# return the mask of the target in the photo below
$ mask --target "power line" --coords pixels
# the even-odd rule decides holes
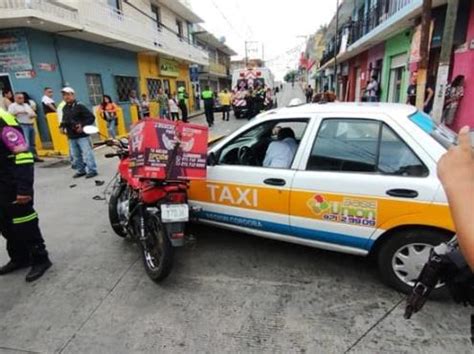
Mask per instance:
[[[215,8],[228,24],[232,29],[241,39],[245,40],[245,39],[241,34],[234,26],[223,12],[218,6],[214,0],[211,0],[212,3]]]

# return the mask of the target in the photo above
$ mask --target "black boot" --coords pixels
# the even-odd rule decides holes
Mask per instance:
[[[31,269],[29,272],[26,276],[26,282],[32,282],[42,277],[44,274],[52,265],[51,261],[47,258],[46,260],[40,263],[37,263],[33,264]]]
[[[14,272],[14,271],[28,267],[30,265],[26,262],[17,262],[9,261],[7,264],[1,267],[0,268],[0,275],[5,275]]]

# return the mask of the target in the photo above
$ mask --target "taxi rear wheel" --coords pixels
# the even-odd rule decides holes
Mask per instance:
[[[388,285],[404,293],[410,293],[415,282],[424,265],[427,261],[432,248],[450,239],[450,235],[441,231],[430,229],[413,229],[395,232],[386,240],[380,248],[377,257],[379,270],[383,281]],[[441,294],[443,289],[441,285],[432,292],[434,296]]]

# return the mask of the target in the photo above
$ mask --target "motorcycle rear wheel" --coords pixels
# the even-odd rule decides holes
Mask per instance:
[[[174,250],[161,222],[158,217],[154,215],[150,215],[147,219],[147,240],[140,242],[144,266],[148,276],[155,282],[159,282],[166,278],[170,273],[172,269],[174,254]]]

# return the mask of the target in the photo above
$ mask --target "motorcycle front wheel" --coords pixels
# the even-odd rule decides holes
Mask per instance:
[[[140,242],[144,266],[148,276],[155,282],[159,282],[166,278],[170,274],[173,263],[174,251],[170,241],[167,236],[163,226],[158,217],[154,215],[149,215],[147,218],[147,236],[145,241]]]
[[[123,221],[124,215],[123,204],[128,200],[129,196],[127,192],[127,188],[125,184],[119,183],[114,188],[110,197],[108,208],[109,216],[109,220],[112,228],[115,233],[119,236],[123,238],[127,237],[127,231],[123,224],[124,220]]]

